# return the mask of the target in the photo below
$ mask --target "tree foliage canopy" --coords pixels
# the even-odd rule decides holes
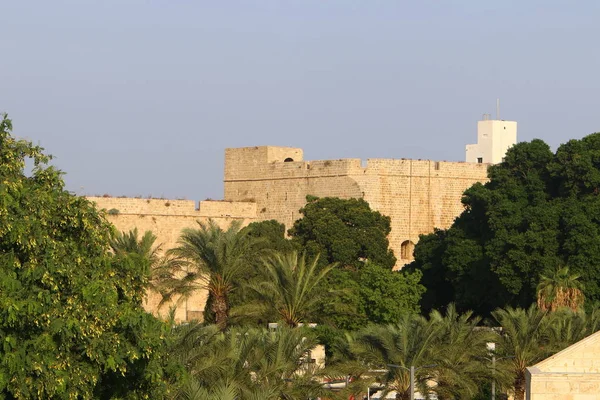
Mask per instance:
[[[454,300],[460,309],[472,309],[481,315],[487,315],[497,307],[512,306],[527,307],[536,300],[537,289],[541,275],[548,275],[560,265],[566,265],[573,274],[580,275],[585,297],[593,302],[600,300],[600,246],[600,133],[596,133],[579,140],[572,140],[563,145],[553,154],[547,144],[540,140],[517,144],[507,152],[504,162],[488,167],[489,183],[472,185],[463,196],[464,211],[449,229],[423,236],[415,248],[415,260],[409,268],[423,271],[423,283],[428,288],[422,303],[425,309],[437,308]]]
[[[322,268],[329,263],[337,263],[338,267],[328,275],[326,289],[337,293],[329,302],[323,304],[319,322],[327,323],[343,329],[358,329],[369,322],[380,323],[394,323],[403,313],[418,311],[418,303],[425,288],[419,284],[421,272],[391,271],[397,260],[389,246],[387,236],[390,232],[390,218],[372,210],[367,202],[361,199],[319,198],[308,196],[306,205],[301,211],[303,217],[296,221],[290,232],[292,241],[311,255],[320,255]]]
[[[48,165],[50,157],[44,154],[42,148],[11,136],[12,124],[4,115],[0,123],[0,344],[0,397],[17,398],[97,398],[158,396],[162,386],[161,349],[164,345],[164,325],[141,308],[147,276],[143,273],[145,266],[133,258],[112,256],[108,248],[111,226],[89,201],[66,191],[59,171]],[[33,167],[30,173],[25,172],[29,161]]]
[[[300,211],[304,216],[295,222],[289,232],[295,242],[305,249],[310,258],[320,254],[322,265],[338,263],[341,268],[350,267],[359,270],[366,260],[385,267],[393,268],[397,260],[389,246],[387,236],[390,232],[390,218],[372,210],[367,202],[362,199],[317,198],[307,195],[307,204]]]

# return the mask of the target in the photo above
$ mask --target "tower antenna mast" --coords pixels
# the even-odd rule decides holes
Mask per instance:
[[[497,98],[496,111],[496,119],[499,120],[500,120],[500,100],[501,99]]]

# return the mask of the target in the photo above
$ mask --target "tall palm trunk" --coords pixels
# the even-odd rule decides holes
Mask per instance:
[[[526,383],[525,376],[524,372],[520,372],[517,376],[514,382],[514,399],[517,400],[524,400],[525,398],[525,385]]]
[[[215,321],[219,328],[223,331],[227,328],[228,318],[228,306],[227,299],[222,295],[214,295],[214,299],[210,309],[215,313]]]

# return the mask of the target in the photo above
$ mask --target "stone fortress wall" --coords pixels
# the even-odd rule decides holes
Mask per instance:
[[[137,228],[140,235],[149,230],[157,236],[157,242],[165,250],[175,247],[182,228],[197,228],[197,222],[212,219],[225,229],[233,220],[242,220],[244,226],[254,221],[276,219],[290,228],[301,215],[299,211],[305,204],[307,195],[365,199],[373,209],[391,217],[390,245],[398,259],[398,268],[412,260],[412,251],[420,234],[430,233],[435,227],[446,229],[463,209],[460,200],[463,192],[474,183],[486,180],[487,164],[398,159],[369,159],[365,165],[358,159],[303,161],[303,151],[297,148],[263,146],[257,147],[226,149],[225,164],[225,200],[196,202],[187,200],[99,197],[87,197],[107,212],[107,218],[120,232]],[[180,321],[202,318],[207,292],[200,292],[177,306],[175,318]],[[168,304],[159,309],[160,295],[150,292],[145,306],[147,310],[164,316],[172,304]]]
[[[307,195],[322,197],[363,198],[372,208],[391,218],[390,246],[398,259],[397,268],[401,267],[412,260],[414,246],[420,235],[432,232],[434,228],[448,228],[463,209],[461,201],[463,192],[475,183],[487,181],[487,169],[490,164],[482,162],[480,154],[473,153],[473,145],[469,145],[466,156],[477,156],[477,162],[455,162],[401,159],[369,159],[365,162],[355,159],[304,161],[302,148],[267,146],[225,149],[224,201],[200,201],[197,208],[195,201],[179,200],[90,197],[99,207],[108,210],[108,218],[120,231],[127,231],[137,227],[140,234],[151,229],[164,250],[174,247],[182,229],[197,226],[196,221],[206,221],[211,218],[224,228],[238,218],[245,226],[251,222],[276,219],[289,229],[301,215],[299,211],[305,204]],[[478,125],[478,143],[476,150],[496,154],[498,145],[505,151],[508,142],[516,142],[516,122],[491,120]],[[185,302],[177,309],[176,316],[178,320],[201,318],[207,294],[203,292]],[[158,314],[159,295],[150,293],[146,308]]]
[[[128,198],[104,197],[87,197],[90,201],[95,202],[98,207],[107,211],[107,218],[120,231],[127,231],[137,228],[140,237],[147,231],[152,231],[157,237],[156,244],[160,245],[163,251],[175,247],[182,229],[198,227],[197,221],[205,222],[212,218],[221,228],[227,228],[233,220],[241,220],[245,226],[256,219],[256,204],[250,202],[200,201],[196,209],[196,201],[186,200]],[[176,308],[175,317],[176,321],[185,321],[193,319],[202,319],[204,308],[207,298],[207,292],[203,290],[188,299],[181,302]],[[174,303],[166,304],[159,309],[161,298],[158,293],[150,292],[144,305],[145,309],[158,315],[165,316]]]
[[[258,220],[276,219],[290,228],[300,216],[299,210],[306,202],[307,195],[347,198],[363,198],[370,204],[371,208],[391,217],[390,245],[397,257],[399,267],[412,260],[412,250],[420,235],[432,232],[434,228],[448,228],[463,209],[461,199],[463,192],[474,183],[487,181],[487,164],[399,159],[369,159],[364,166],[360,159],[351,159],[316,161],[304,161],[302,149],[281,147],[262,146],[258,147],[227,149],[225,157],[225,199],[231,201],[252,201],[256,203]]]

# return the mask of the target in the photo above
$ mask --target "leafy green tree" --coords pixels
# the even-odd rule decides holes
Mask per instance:
[[[318,314],[319,317],[317,322],[335,327],[344,330],[357,330],[367,325],[369,321],[361,294],[362,287],[358,279],[358,272],[350,270],[335,268],[328,275],[322,291],[335,293],[328,302],[321,303],[321,308]]]
[[[390,232],[390,218],[372,210],[367,202],[362,199],[342,199],[329,197],[321,198],[307,196],[307,204],[300,211],[303,217],[295,222],[289,232],[293,240],[306,250],[308,257],[321,256],[321,266],[337,262],[341,268],[360,269],[366,261],[391,269],[397,261],[389,247],[387,236]]]
[[[405,266],[402,270],[408,272],[420,272],[422,276],[420,282],[425,288],[420,303],[422,311],[428,313],[433,310],[443,307],[455,300],[453,280],[449,280],[451,273],[442,262],[445,253],[448,246],[447,236],[448,230],[441,230],[436,228],[433,233],[426,235],[421,235],[419,242],[414,251],[415,262]]]
[[[372,263],[368,263],[361,268],[358,274],[359,292],[363,309],[369,321],[380,324],[392,323],[399,320],[402,315],[408,312],[418,312],[420,299],[425,289],[420,283],[422,273],[418,271],[412,273],[404,271],[393,271],[387,268],[383,268]]]
[[[421,272],[394,271],[371,263],[367,263],[358,271],[334,269],[328,275],[324,290],[336,294],[330,301],[321,304],[320,318],[316,321],[343,329],[352,330],[360,329],[370,323],[394,323],[404,314],[408,312],[419,312],[419,304],[424,288],[419,282],[421,277]]]
[[[215,399],[224,400],[238,400],[239,398],[238,394],[239,390],[232,384],[224,384],[214,385],[209,388],[203,387],[199,382],[194,379],[191,379],[187,382],[186,382],[177,394],[176,399],[179,400],[211,400]]]
[[[517,144],[508,151],[504,162],[489,167],[488,175],[490,180],[485,184],[476,184],[466,191],[463,198],[465,209],[449,229],[423,236],[415,248],[415,260],[408,268],[423,271],[423,283],[427,288],[422,305],[424,310],[441,307],[450,301],[455,302],[460,310],[471,309],[487,317],[495,308],[508,306],[525,308],[536,301],[541,276],[560,265],[569,265],[570,275],[581,275],[581,282],[587,283],[581,289],[586,299],[593,302],[600,300],[600,281],[596,278],[600,273],[600,248],[596,245],[600,240],[600,188],[597,183],[600,167],[597,155],[600,151],[600,132],[563,144],[554,155],[546,144],[540,140]]]
[[[421,273],[391,272],[396,260],[389,246],[387,236],[390,232],[390,219],[371,209],[366,201],[358,199],[320,198],[307,196],[308,203],[301,211],[303,217],[295,222],[289,232],[292,237],[292,241],[305,250],[309,256],[321,255],[320,267],[334,262],[338,264],[337,268],[329,273],[326,284],[326,290],[336,292],[337,296],[322,306],[320,322],[331,324],[339,328],[356,330],[364,326],[370,321],[378,323],[395,322],[400,314],[418,309],[418,302],[424,288],[419,284]]]
[[[181,299],[188,297],[201,288],[209,291],[211,310],[215,315],[217,324],[224,330],[227,326],[230,308],[229,298],[236,288],[235,283],[238,278],[248,270],[251,257],[255,254],[254,250],[255,240],[249,237],[247,232],[240,231],[241,222],[233,221],[227,230],[220,228],[212,219],[206,223],[198,221],[199,229],[184,229],[178,241],[178,247],[168,250],[169,256],[174,257],[169,261],[170,272],[162,276],[163,300],[167,301],[177,296]]]
[[[57,399],[80,398],[160,398],[165,388],[163,356],[165,326],[141,308],[148,277],[142,264],[131,257],[113,257],[109,250],[111,226],[89,201],[66,192],[60,171],[48,165],[50,159],[40,147],[11,136],[12,123],[4,114],[0,123],[0,341],[0,398]],[[24,172],[27,160],[34,166],[30,173]]]
[[[323,290],[323,284],[328,274],[336,265],[331,265],[323,268],[317,269],[318,257],[308,262],[304,253],[300,255],[296,252],[276,253],[264,260],[264,280],[254,284],[252,288],[258,296],[259,303],[256,308],[262,308],[263,312],[291,327],[296,327],[300,323],[314,322],[317,313],[321,304],[328,301],[332,293]]]
[[[247,232],[248,236],[257,239],[256,248],[261,250],[284,253],[298,250],[297,244],[291,240],[285,237],[285,225],[275,220],[266,220],[268,221],[253,222],[242,229],[242,232]],[[257,262],[261,262],[259,259]]]

